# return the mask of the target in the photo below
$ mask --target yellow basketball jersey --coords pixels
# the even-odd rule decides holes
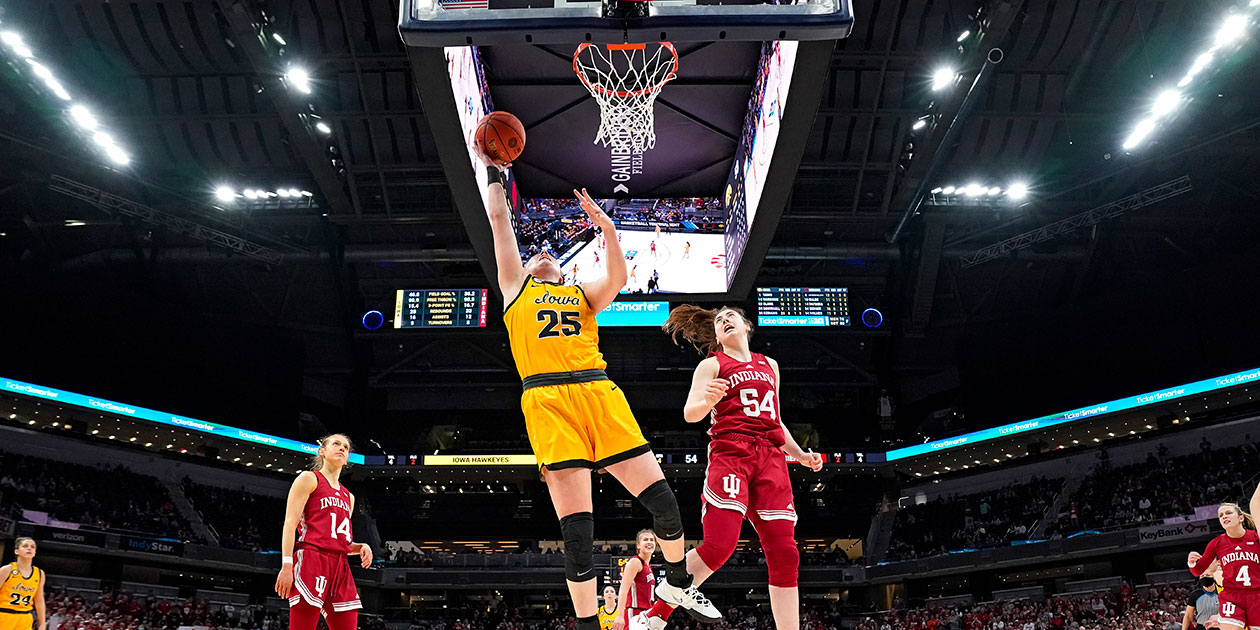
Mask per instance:
[[[521,378],[543,373],[568,372],[593,369],[603,369],[607,367],[598,346],[598,326],[590,305],[581,287],[541,281],[528,276],[519,295],[507,308],[504,314],[513,356]]]
[[[12,611],[28,612],[34,609],[34,604],[44,573],[39,569],[33,567],[30,577],[23,577],[20,571],[13,562],[4,567],[3,583],[0,587],[0,608]]]
[[[604,605],[601,604],[598,610],[598,617],[601,630],[611,630],[614,622],[618,615],[618,611],[616,608],[610,612],[606,611]]]

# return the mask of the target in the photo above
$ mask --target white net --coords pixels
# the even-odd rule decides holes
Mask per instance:
[[[597,45],[586,43],[580,45],[574,55],[574,70],[600,106],[601,120],[594,142],[615,149],[639,154],[654,147],[655,141],[653,105],[663,86],[675,77],[678,64],[678,54],[670,42],[660,42],[653,44],[625,45]]]

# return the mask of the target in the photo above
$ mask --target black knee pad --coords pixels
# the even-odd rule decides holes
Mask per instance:
[[[637,498],[641,504],[647,508],[653,517],[653,528],[657,538],[668,541],[677,540],[683,536],[683,527],[679,508],[676,498],[667,481],[663,479],[654,483],[639,494]]]
[[[561,518],[560,522],[564,543],[565,568],[566,578],[574,582],[584,582],[595,578],[593,562],[594,522],[592,512],[579,512]]]

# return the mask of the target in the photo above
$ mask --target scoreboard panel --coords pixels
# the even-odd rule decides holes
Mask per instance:
[[[488,289],[440,289],[436,290],[398,290],[394,321],[394,329],[418,328],[485,327],[487,320]]]
[[[843,287],[807,288],[760,287],[756,289],[758,326],[850,326],[850,319],[848,301],[848,289]]]

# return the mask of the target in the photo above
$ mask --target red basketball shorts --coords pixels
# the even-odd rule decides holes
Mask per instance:
[[[289,603],[291,607],[301,602],[329,612],[341,612],[363,608],[351,572],[347,555],[322,551],[310,547],[296,550],[294,557],[294,579],[293,590],[290,594]]]
[[[704,501],[703,510],[714,508],[736,511],[753,521],[787,520],[795,523],[797,519],[790,479],[784,454],[780,448],[762,440],[723,437],[713,439],[710,444],[703,497]]]
[[[1222,590],[1219,597],[1220,613],[1220,623],[1223,630],[1235,630],[1239,628],[1260,627],[1260,589],[1235,589]]]

